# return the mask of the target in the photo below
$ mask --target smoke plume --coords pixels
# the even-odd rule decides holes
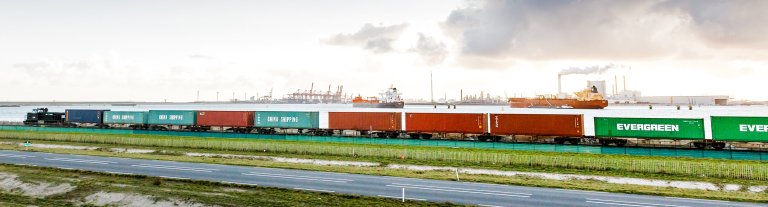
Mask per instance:
[[[619,68],[623,68],[624,66],[613,64],[608,64],[610,65],[600,66],[593,66],[581,68],[575,67],[568,68],[563,70],[558,74],[562,76],[568,75],[579,74],[587,75],[590,74],[602,74],[609,70],[610,69]]]

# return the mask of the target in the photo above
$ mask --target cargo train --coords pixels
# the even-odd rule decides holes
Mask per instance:
[[[483,113],[432,113],[410,112],[327,112],[327,115],[314,111],[229,111],[173,110],[124,111],[68,109],[63,113],[49,112],[45,109],[38,109],[27,115],[26,125],[44,125],[70,127],[127,128],[146,130],[215,131],[240,133],[360,136],[387,138],[398,138],[403,137],[429,139],[435,136],[469,138],[481,141],[496,141],[507,140],[520,141],[517,137],[527,137],[531,140],[549,140],[558,144],[570,144],[591,143],[595,144],[625,146],[629,140],[686,140],[685,144],[698,148],[711,147],[715,149],[723,149],[727,143],[744,142],[768,143],[768,117],[741,117],[711,116],[712,139],[705,139],[704,119],[700,118],[634,118],[594,117],[594,136],[584,136],[584,114],[517,114]],[[328,125],[320,127],[321,122]]]

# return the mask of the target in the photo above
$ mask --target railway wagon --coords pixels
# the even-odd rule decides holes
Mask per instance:
[[[712,138],[716,141],[749,142],[768,142],[768,117],[747,117],[725,116],[711,116],[711,126]]]
[[[190,110],[150,110],[148,113],[148,123],[150,129],[157,130],[168,130],[169,128],[184,129],[189,129],[193,131],[203,131],[196,127],[196,111]]]
[[[309,129],[310,132],[314,132],[319,131],[319,112],[282,111],[256,111],[254,114],[254,126],[257,130],[258,133],[271,134],[276,133],[278,129],[283,131],[295,129],[300,133],[304,133],[304,129]]]
[[[73,124],[84,124],[95,125],[100,127],[103,126],[103,113],[110,110],[94,109],[66,109],[65,112],[66,118],[66,122]]]
[[[703,119],[686,118],[625,118],[603,117],[594,117],[595,136],[601,144],[605,145],[613,143],[619,146],[626,145],[627,139],[613,139],[616,138],[632,138],[655,139],[686,140],[702,140],[699,142],[694,142],[694,145],[704,144],[704,123]]]
[[[433,133],[443,134],[448,133],[475,134],[487,134],[487,114],[483,113],[405,113],[405,129],[411,138],[423,138],[428,139],[432,137]]]
[[[223,128],[228,128],[226,130],[241,133],[246,133],[250,132],[254,125],[254,111],[197,111],[196,116],[196,125],[202,128],[218,127]]]
[[[147,124],[148,119],[147,112],[141,111],[104,111],[103,114],[103,124],[110,126],[127,126],[134,129],[145,129]]]
[[[398,137],[402,128],[402,112],[329,112],[328,119],[329,129],[334,130],[357,130],[362,135],[372,134],[382,138],[387,137],[394,138]]]
[[[554,141],[559,144],[563,144],[567,142],[574,144],[579,143],[584,135],[583,115],[579,114],[490,114],[490,121],[489,125],[491,135],[517,135],[540,136],[555,137]],[[494,136],[496,142],[498,138]],[[481,141],[484,141],[481,137]]]

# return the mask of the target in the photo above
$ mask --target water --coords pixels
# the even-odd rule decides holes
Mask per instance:
[[[593,117],[652,117],[675,118],[703,118],[705,123],[705,136],[711,139],[710,126],[710,116],[763,116],[768,117],[768,106],[759,105],[753,106],[694,106],[692,110],[688,110],[687,106],[682,106],[678,111],[675,106],[654,106],[651,111],[647,105],[627,105],[613,106],[600,110],[574,109],[542,109],[510,108],[506,106],[489,106],[485,105],[469,106],[457,106],[457,109],[449,109],[445,106],[440,106],[436,109],[429,105],[406,105],[404,109],[352,108],[351,104],[165,104],[161,105],[148,105],[126,106],[96,105],[48,106],[0,107],[0,121],[23,121],[26,113],[35,108],[46,107],[55,112],[62,112],[66,109],[108,109],[116,111],[143,111],[160,109],[171,110],[231,110],[254,111],[321,111],[320,127],[327,126],[327,112],[344,111],[368,111],[391,112],[428,112],[451,113],[506,113],[529,114],[584,114],[585,135],[594,136]]]

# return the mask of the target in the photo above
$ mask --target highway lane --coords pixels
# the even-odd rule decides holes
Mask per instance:
[[[768,206],[763,204],[679,198],[586,191],[531,187],[490,184],[421,179],[337,173],[254,167],[210,164],[122,158],[0,150],[0,163],[20,164],[123,174],[136,174],[181,179],[202,180],[284,188],[322,192],[341,193],[402,199],[403,189],[405,193],[405,199],[435,202],[449,202],[482,206],[595,206],[650,207],[743,206]]]

